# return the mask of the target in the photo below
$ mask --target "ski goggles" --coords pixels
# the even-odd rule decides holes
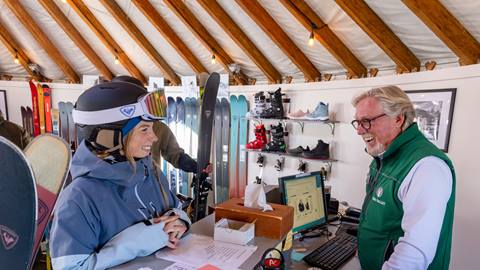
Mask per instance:
[[[162,89],[147,94],[139,98],[137,103],[130,104],[119,107],[96,111],[81,111],[74,109],[72,112],[73,121],[77,124],[88,125],[95,125],[111,123],[131,119],[136,117],[140,117],[144,120],[149,121],[165,119],[167,114],[167,103],[164,90]]]

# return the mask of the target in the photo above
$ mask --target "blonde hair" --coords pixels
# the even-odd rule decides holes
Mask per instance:
[[[408,128],[414,121],[415,115],[415,111],[412,103],[409,98],[402,89],[394,85],[384,86],[385,87],[374,88],[366,91],[360,94],[353,98],[352,103],[354,107],[362,100],[368,97],[372,97],[377,99],[380,103],[385,112],[386,115],[393,117],[400,115],[404,115],[405,119],[402,127],[402,131]]]

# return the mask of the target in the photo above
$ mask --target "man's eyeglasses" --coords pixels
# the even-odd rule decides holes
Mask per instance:
[[[375,120],[384,116],[386,116],[385,112],[384,114],[379,115],[375,117],[369,119],[353,120],[351,123],[355,130],[356,128],[356,131],[359,127],[360,126],[367,130],[371,128],[372,122],[376,121]]]

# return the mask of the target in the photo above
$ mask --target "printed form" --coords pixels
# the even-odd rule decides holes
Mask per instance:
[[[207,264],[215,266],[221,269],[237,269],[256,251],[257,247],[255,246],[243,246],[224,242],[214,241],[213,237],[191,234],[182,239],[175,250],[165,248],[157,252],[155,255],[158,258],[170,261],[185,263],[196,267],[200,267]]]

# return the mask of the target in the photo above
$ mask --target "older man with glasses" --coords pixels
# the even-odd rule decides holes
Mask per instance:
[[[413,106],[407,95],[399,88],[394,85],[369,90],[354,98],[352,103],[356,110],[355,119],[351,123],[365,143],[367,153],[373,157],[367,178],[366,189],[366,196],[363,203],[358,234],[358,254],[362,269],[448,269],[450,260],[451,243],[455,196],[455,173],[452,163],[445,154],[425,138],[414,121],[415,113]]]

